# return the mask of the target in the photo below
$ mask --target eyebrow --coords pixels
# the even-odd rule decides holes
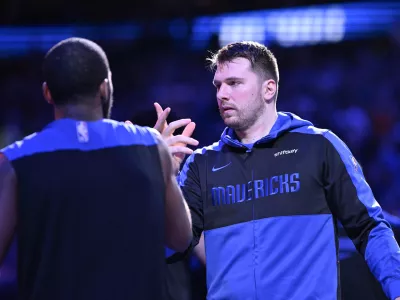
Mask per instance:
[[[237,77],[227,77],[229,78],[225,78],[224,81],[232,81],[243,80],[243,78]],[[222,82],[218,80],[213,80],[213,83],[214,85],[219,84]]]

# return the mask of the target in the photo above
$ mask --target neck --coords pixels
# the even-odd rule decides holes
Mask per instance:
[[[68,104],[70,105],[56,106],[54,108],[54,114],[56,120],[64,118],[68,118],[76,120],[85,121],[94,121],[103,119],[103,112],[101,106],[94,107],[84,104],[78,104],[74,105]]]
[[[278,116],[275,104],[271,107],[267,106],[265,111],[256,121],[252,126],[243,130],[235,130],[235,132],[240,141],[245,144],[253,143],[259,140],[269,134]]]

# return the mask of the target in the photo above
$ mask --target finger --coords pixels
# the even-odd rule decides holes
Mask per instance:
[[[133,125],[133,123],[131,121],[127,120],[126,119],[125,124]]]
[[[196,125],[194,122],[190,122],[185,128],[182,133],[183,136],[187,136],[188,137],[192,136],[193,133],[195,129]]]
[[[161,133],[163,133],[164,129],[164,128],[166,125],[166,120],[171,110],[170,108],[167,108],[159,115],[156,123],[154,127],[157,130]]]
[[[173,136],[166,139],[165,141],[168,146],[174,145],[178,146],[184,146],[189,145],[196,146],[200,143],[198,141],[192,138],[186,136],[180,135],[176,135],[178,136]]]
[[[163,110],[160,104],[156,102],[154,104],[155,110],[156,108],[157,117],[161,117],[160,116],[163,111]]]
[[[190,119],[179,119],[181,120],[174,121],[170,123],[164,131],[163,135],[166,136],[172,135],[176,129],[177,129],[184,126],[188,125],[191,121]]]
[[[193,153],[193,150],[189,148],[182,146],[173,146],[169,147],[170,154],[181,154],[181,153],[189,155]]]

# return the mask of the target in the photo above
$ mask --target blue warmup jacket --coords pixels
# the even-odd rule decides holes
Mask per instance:
[[[381,209],[364,177],[361,167],[346,145],[329,130],[315,128],[312,124],[290,113],[280,113],[270,133],[249,148],[238,141],[230,128],[225,129],[219,141],[210,146],[197,150],[187,160],[178,179],[192,215],[194,238],[192,246],[196,245],[201,234],[204,230],[207,262],[207,276],[208,300],[253,300],[310,299],[327,300],[340,299],[340,291],[338,245],[338,220],[342,224],[357,249],[364,257],[372,272],[382,285],[387,296],[391,299],[400,296],[400,252],[389,224],[384,218]]]

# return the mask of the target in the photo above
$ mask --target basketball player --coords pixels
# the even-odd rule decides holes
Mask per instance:
[[[187,136],[172,136],[164,141],[160,135],[147,128],[118,122],[109,119],[112,102],[113,89],[108,59],[102,49],[92,41],[79,38],[70,38],[59,43],[49,50],[44,60],[43,69],[45,81],[43,91],[46,101],[54,106],[55,120],[41,131],[31,135],[3,149],[0,156],[0,262],[4,257],[15,232],[18,238],[18,287],[19,299],[41,300],[118,299],[162,299],[164,278],[164,244],[177,251],[183,251],[190,243],[192,234],[189,212],[175,178],[177,171],[174,167],[168,147],[173,143],[181,142],[173,151],[188,154],[192,152],[186,145],[197,145],[197,141]],[[182,120],[174,124],[175,128],[191,124],[190,120]]]
[[[329,130],[314,127],[312,123],[290,113],[277,111],[279,76],[277,60],[271,51],[264,45],[251,41],[227,44],[210,57],[218,107],[226,128],[217,142],[197,150],[186,160],[179,177],[179,182],[191,210],[194,237],[191,247],[196,246],[203,232],[206,255],[208,299],[266,299],[270,300],[287,299],[341,299],[340,272],[338,241],[338,223],[340,223],[390,300],[400,300],[400,248],[394,237],[393,231],[365,178],[361,167],[352,153],[342,140]]]

